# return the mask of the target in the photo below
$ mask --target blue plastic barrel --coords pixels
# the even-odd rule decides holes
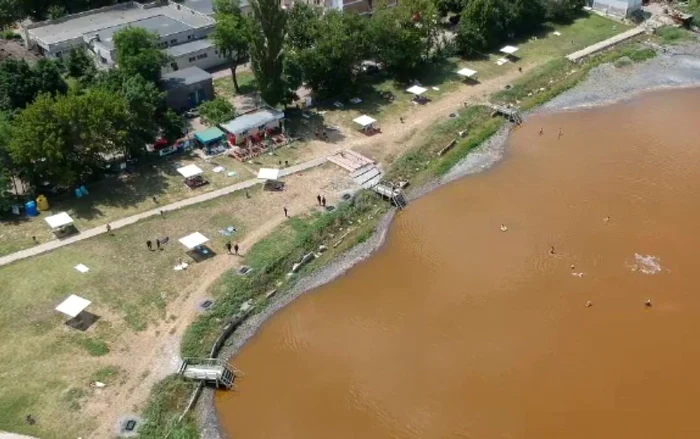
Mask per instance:
[[[26,212],[27,216],[37,216],[40,214],[39,213],[36,202],[34,201],[30,201],[25,204]]]

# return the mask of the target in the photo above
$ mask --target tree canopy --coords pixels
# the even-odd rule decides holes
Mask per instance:
[[[284,100],[288,92],[283,75],[285,66],[283,46],[285,41],[287,14],[281,7],[280,0],[252,0],[250,4],[252,12],[252,24],[250,52],[251,65],[256,78],[262,99],[271,105],[276,105]]]
[[[55,61],[44,59],[40,60],[32,69],[25,60],[6,59],[0,65],[0,111],[12,112],[24,108],[34,100],[39,93],[64,94],[68,88]]]
[[[215,3],[216,15],[216,26],[211,38],[220,54],[227,59],[232,74],[232,78],[235,90],[239,92],[240,90],[236,74],[236,70],[239,65],[245,62],[248,57],[249,49],[249,29],[248,20],[242,13],[235,0],[219,0]]]
[[[215,99],[202,103],[199,107],[201,119],[208,125],[218,125],[226,122],[236,117],[237,114],[236,109],[228,100],[222,97],[216,97]]]
[[[68,187],[84,181],[95,172],[110,154],[121,153],[129,136],[130,124],[130,115],[126,101],[119,95],[103,88],[92,88],[84,93],[53,97],[47,94],[40,95],[35,102],[17,116],[12,127],[9,153],[20,175],[26,180],[35,184],[45,181],[49,181]]]
[[[128,27],[115,33],[113,38],[116,51],[116,60],[120,70],[129,76],[140,75],[145,79],[156,83],[161,78],[161,69],[168,62],[169,58],[159,47],[159,39],[158,35],[143,28],[137,27]]]

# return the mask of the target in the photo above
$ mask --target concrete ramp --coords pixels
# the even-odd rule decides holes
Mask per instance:
[[[642,26],[640,26],[619,34],[608,39],[592,45],[566,56],[569,61],[577,62],[587,57],[595,54],[608,48],[633,38],[646,32],[646,29]]]

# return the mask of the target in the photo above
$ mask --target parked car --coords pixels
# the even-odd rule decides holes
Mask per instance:
[[[185,117],[189,119],[195,118],[200,116],[200,112],[198,108],[194,108],[185,112]]]

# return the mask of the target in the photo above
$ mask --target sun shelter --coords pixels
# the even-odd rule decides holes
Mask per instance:
[[[427,90],[426,88],[419,86],[415,85],[405,90],[409,93],[413,94],[415,96],[414,97],[413,101],[417,103],[423,103],[428,102],[426,98],[422,96]]]
[[[377,128],[374,124],[377,122],[376,119],[366,115],[361,116],[356,118],[352,121],[361,126],[361,131],[362,131],[368,134],[372,134],[378,132],[379,132],[379,128]]]
[[[76,295],[72,294],[54,309],[72,318],[74,318],[81,314],[91,303],[91,301]]]
[[[61,212],[61,213],[47,217],[45,220],[49,225],[54,233],[58,235],[66,234],[76,230],[75,228],[73,219],[65,212]]]
[[[257,179],[269,180],[276,180],[279,178],[280,174],[280,169],[272,168],[261,168],[258,173]]]
[[[457,74],[467,79],[474,80],[478,79],[477,78],[477,71],[467,68],[463,68],[457,72]]]
[[[185,178],[185,184],[191,189],[192,189],[208,184],[208,181],[200,175],[203,174],[203,170],[194,164],[191,164],[186,166],[178,168],[177,171],[179,173]]]
[[[197,132],[194,136],[197,141],[203,145],[207,146],[216,143],[220,141],[224,138],[224,132],[220,129],[216,127],[213,127]]]
[[[206,247],[204,244],[208,242],[208,238],[199,232],[195,232],[180,239],[179,240],[188,250],[187,254],[197,261],[214,255],[213,251]]]
[[[516,52],[518,52],[519,48],[512,46],[505,46],[499,51],[510,57],[516,57]]]

